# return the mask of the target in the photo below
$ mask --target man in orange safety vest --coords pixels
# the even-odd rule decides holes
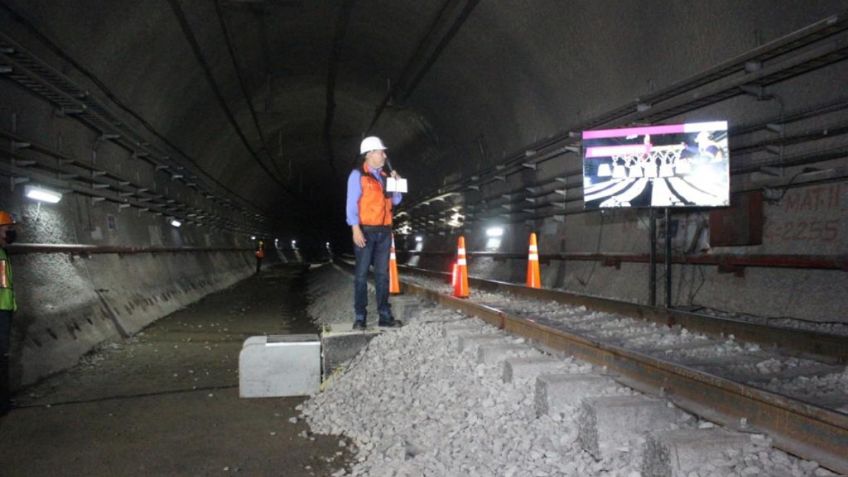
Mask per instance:
[[[347,187],[346,215],[347,223],[351,228],[356,260],[354,287],[354,310],[355,318],[353,328],[362,330],[366,329],[367,287],[367,276],[369,267],[373,265],[376,293],[377,308],[379,316],[378,325],[382,327],[400,327],[402,322],[394,319],[388,300],[389,291],[388,266],[392,234],[392,206],[400,203],[403,195],[399,192],[386,192],[387,177],[399,178],[396,171],[384,172],[384,166],[387,161],[386,148],[380,138],[373,136],[364,138],[360,145],[360,153],[354,168],[349,175]]]

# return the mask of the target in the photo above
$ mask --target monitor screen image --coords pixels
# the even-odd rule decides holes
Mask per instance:
[[[586,209],[625,207],[713,207],[729,205],[729,153],[726,121],[585,131],[583,133],[583,171],[584,203]]]

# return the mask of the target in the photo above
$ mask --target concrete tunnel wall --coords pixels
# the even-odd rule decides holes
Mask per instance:
[[[742,276],[721,272],[716,265],[672,265],[672,306],[702,307],[732,314],[746,314],[769,318],[785,318],[822,323],[848,323],[844,311],[848,305],[848,275],[842,270],[817,270],[746,267]],[[499,222],[472,226],[465,230],[466,246],[469,251],[493,251],[527,253],[527,243],[530,232],[537,232],[540,253],[614,253],[643,254],[649,252],[648,212],[644,210],[616,210],[604,214],[590,213],[567,215],[563,221],[551,219],[534,223],[506,225],[500,246],[495,249],[487,246],[486,228]],[[786,203],[764,206],[765,221],[775,228],[766,234],[763,245],[737,248],[739,253],[791,253],[796,250],[822,256],[846,253],[844,241],[836,239],[848,233],[843,217],[848,207],[848,182],[808,186],[788,191]],[[541,263],[542,286],[571,292],[645,304],[649,303],[649,266],[641,263],[621,263],[619,268],[594,261],[573,261],[551,260]],[[677,232],[672,238],[673,253],[678,254],[695,243],[701,253],[738,253],[730,247],[710,247],[707,214],[679,212],[672,215],[672,221],[678,221]],[[471,257],[468,262],[470,275],[523,284],[526,276],[526,259],[498,259],[487,257]],[[409,265],[448,272],[453,256],[408,255],[403,262]],[[438,252],[456,249],[456,236],[430,235],[423,238],[420,250]],[[796,239],[795,234],[812,234],[808,228],[802,230],[798,224],[804,222],[833,225],[833,235]],[[657,303],[663,303],[665,294],[663,259],[663,238],[658,236]],[[417,250],[411,235],[402,241],[401,250]],[[830,197],[826,201],[812,202],[815,196]],[[696,236],[699,226],[706,228]]]
[[[778,200],[764,200],[762,215],[763,233],[761,245],[733,246],[712,246],[708,209],[694,210],[677,209],[672,212],[673,231],[672,244],[673,255],[793,255],[824,258],[845,257],[848,252],[848,182],[842,176],[826,176],[824,180],[798,181],[808,164],[786,167],[774,178],[755,169],[731,175],[731,206],[738,206],[742,195],[770,188],[784,192]],[[560,186],[568,190],[560,217],[518,220],[506,213],[468,222],[457,228],[436,234],[412,227],[409,236],[401,239],[399,250],[418,250],[426,254],[405,256],[406,264],[448,272],[452,257],[425,253],[456,250],[456,237],[463,232],[468,251],[526,253],[529,233],[538,233],[540,253],[648,254],[650,245],[648,209],[582,211],[582,202],[571,193],[582,188],[581,179],[573,177]],[[771,267],[746,267],[740,274],[721,272],[716,265],[672,265],[672,306],[703,307],[720,312],[821,323],[848,324],[844,311],[848,303],[848,276],[843,269],[825,270]],[[843,84],[848,74],[848,65],[839,64],[794,78],[768,88],[773,97],[765,100],[742,96],[671,119],[668,123],[720,118],[729,120],[731,127],[774,120],[793,111],[801,111],[834,99],[834,85]],[[620,267],[604,266],[600,261],[552,261],[541,263],[543,286],[578,293],[649,304],[649,266],[639,263],[620,263]],[[462,208],[485,199],[498,205],[499,196],[582,169],[579,155],[574,153],[564,159],[543,162],[534,170],[527,170],[474,190],[465,190],[440,204],[445,211],[454,203]],[[488,257],[470,258],[469,273],[476,276],[519,283],[525,281],[526,259],[496,259]],[[812,118],[794,129],[822,131],[820,139],[812,143],[789,146],[779,154],[786,155],[815,154],[842,143],[827,134],[828,127],[847,117],[844,113]],[[664,236],[661,229],[658,233],[657,304],[664,301],[665,285],[663,265]],[[845,157],[812,162],[814,170],[844,171]],[[487,247],[486,228],[501,225],[506,231],[498,247]],[[763,151],[739,157],[739,164],[768,163],[773,152]],[[731,138],[730,152],[751,142]],[[429,208],[410,207],[409,214],[428,213]],[[418,234],[424,239],[419,247],[411,238]],[[606,104],[609,110],[621,104]]]
[[[74,365],[80,357],[103,341],[118,339],[135,334],[151,323],[212,293],[227,288],[255,272],[255,260],[250,239],[195,227],[173,228],[158,216],[129,214],[107,204],[91,207],[87,198],[71,195],[58,204],[39,206],[17,193],[4,193],[0,199],[9,209],[16,212],[21,222],[19,240],[24,243],[119,244],[123,246],[149,247],[152,242],[165,248],[198,245],[212,250],[147,253],[81,253],[12,253],[18,310],[14,317],[11,360],[13,386],[22,386]],[[301,260],[298,254],[270,246],[263,265]]]
[[[24,183],[11,188],[5,186],[0,194],[3,209],[13,213],[20,224],[17,242],[23,244],[60,244],[152,248],[190,248],[196,251],[141,253],[29,253],[11,248],[18,310],[14,317],[11,359],[13,387],[23,386],[75,364],[79,358],[101,342],[134,334],[154,321],[196,301],[208,294],[229,287],[255,272],[255,260],[252,250],[256,243],[249,236],[195,224],[186,224],[179,228],[171,226],[169,217],[133,209],[125,209],[112,201],[94,202],[90,196],[66,193],[59,204],[40,204],[24,197]],[[149,165],[130,160],[127,152],[108,143],[97,144],[96,137],[71,118],[57,117],[41,103],[23,96],[5,98],[5,112],[0,123],[26,137],[56,138],[55,147],[68,157],[92,157],[92,147],[96,146],[99,166],[111,173],[133,176],[161,190],[173,187],[167,177],[155,177]],[[266,240],[266,264],[301,260],[292,250],[277,249],[271,240]]]
[[[465,54],[467,63],[490,71],[494,62],[504,65],[504,74],[485,84],[489,101],[474,103],[476,110],[458,109],[468,125],[481,116],[503,119],[491,123],[495,133],[483,133],[493,164],[522,146],[561,131],[576,131],[575,125],[665,87],[844,8],[836,3],[749,2],[743,5],[720,2],[633,2],[602,13],[610,4],[595,2],[568,9],[570,18],[583,19],[561,29],[540,27],[534,14],[519,8],[512,22],[499,22],[500,29],[516,33],[531,16],[536,27],[527,33],[544,52],[503,48],[500,56]],[[722,247],[710,245],[709,211],[674,210],[672,220],[678,224],[673,240],[674,254],[805,255],[815,257],[844,257],[848,251],[848,182],[841,176],[807,184],[792,183],[790,178],[802,172],[804,166],[786,167],[776,179],[754,171],[731,176],[732,204],[738,204],[740,194],[769,187],[787,190],[781,201],[765,201],[763,213],[764,237],[761,245]],[[725,312],[826,323],[848,323],[844,310],[848,303],[848,274],[843,270],[747,267],[741,275],[720,272],[716,266],[672,266],[672,305],[703,307]],[[400,249],[439,252],[455,250],[458,233],[465,234],[467,250],[526,253],[529,232],[538,233],[540,253],[649,253],[648,210],[582,211],[582,204],[571,193],[582,188],[579,179],[561,186],[568,189],[567,203],[560,218],[518,220],[505,216],[469,221],[461,227],[435,234],[422,227],[403,240]],[[769,86],[769,99],[740,96],[670,118],[663,123],[726,119],[732,128],[768,121],[840,98],[848,69],[843,62]],[[648,304],[648,265],[622,262],[620,268],[604,266],[599,261],[542,262],[542,286]],[[572,154],[473,191],[465,190],[439,207],[463,206],[498,196],[581,168],[579,155]],[[470,258],[469,273],[485,278],[523,283],[527,259]],[[828,126],[834,124],[835,116],[822,116],[794,128],[823,131],[820,141],[786,147],[780,155],[814,154],[840,143],[827,137]],[[565,40],[578,37],[572,29],[585,30],[582,38],[589,38],[591,30],[605,42],[578,42],[581,54],[578,62],[544,62],[574,44]],[[466,178],[488,165],[480,150],[469,147],[458,156]],[[410,265],[449,271],[452,256],[410,255],[404,260]],[[487,249],[485,229],[497,225],[506,228],[500,247]],[[657,300],[661,304],[665,295],[662,263],[663,243],[659,234]],[[773,152],[763,151],[739,157],[739,164],[768,163]],[[816,169],[845,168],[845,156],[812,164]],[[462,104],[461,97],[478,78],[470,79],[451,104]],[[508,36],[491,34],[490,42],[503,43]],[[409,209],[412,215],[430,212],[426,207]],[[731,138],[731,157],[735,148],[747,145]],[[415,234],[424,238],[420,248],[411,239]],[[506,65],[523,64],[519,75]],[[560,19],[552,13],[545,19],[555,23]],[[624,11],[631,13],[627,22],[620,21]]]
[[[732,247],[712,245],[708,210],[675,210],[672,214],[673,228],[672,247],[674,255],[792,255],[829,258],[848,255],[848,181],[839,176],[803,183],[792,178],[802,177],[806,164],[784,168],[776,178],[755,170],[731,175],[731,205],[738,205],[743,194],[770,188],[784,192],[779,200],[764,200],[762,215],[763,231],[762,244]],[[529,233],[538,233],[540,253],[648,254],[650,245],[648,209],[582,211],[582,202],[571,193],[582,188],[581,178],[571,178],[561,186],[567,190],[561,217],[532,220],[515,220],[508,214],[467,222],[460,228],[438,234],[412,228],[411,235],[400,240],[399,250],[438,252],[455,250],[458,233],[464,233],[468,251],[526,253]],[[705,307],[720,312],[836,324],[848,323],[844,310],[848,304],[848,274],[842,269],[821,270],[797,268],[746,267],[741,275],[722,272],[714,265],[672,265],[672,306]],[[833,99],[833,85],[843,83],[848,74],[847,65],[841,64],[792,79],[770,88],[777,99],[761,101],[744,96],[667,121],[724,118],[733,126],[751,124],[774,119],[787,112],[800,111]],[[638,303],[649,303],[649,266],[638,263],[621,263],[619,268],[592,261],[570,261],[553,260],[541,264],[543,286]],[[575,154],[561,160],[541,163],[536,170],[528,170],[483,187],[480,191],[464,191],[448,201],[464,207],[484,199],[497,202],[499,195],[554,178],[581,168],[580,157]],[[485,257],[469,259],[469,272],[476,276],[514,282],[525,281],[526,259],[496,259]],[[847,116],[815,118],[795,128],[824,131],[819,141],[790,147],[780,154],[814,154],[840,143],[827,137],[828,126]],[[407,264],[444,271],[449,271],[451,256],[406,256]],[[664,302],[665,284],[662,262],[664,239],[661,229],[658,234],[657,304]],[[506,231],[498,247],[487,247],[486,228],[501,225]],[[845,157],[812,163],[816,170],[845,170]],[[764,151],[740,157],[746,164],[767,163],[772,152]],[[731,153],[746,143],[731,139]],[[412,207],[409,214],[425,213],[429,210]],[[420,247],[411,239],[416,234],[424,239]]]

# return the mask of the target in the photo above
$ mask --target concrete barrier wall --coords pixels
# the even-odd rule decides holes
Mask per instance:
[[[100,203],[93,205],[89,198],[78,194],[66,195],[60,203],[40,205],[23,197],[23,190],[0,192],[0,207],[15,214],[20,222],[18,243],[80,244],[137,247],[194,247],[202,250],[189,252],[78,255],[67,253],[12,253],[11,258],[14,270],[14,282],[19,309],[14,318],[11,355],[12,385],[17,388],[74,365],[87,352],[105,340],[117,339],[137,332],[154,321],[196,301],[210,293],[230,286],[255,272],[254,241],[247,235],[220,231],[208,226],[186,225],[179,228],[171,227],[164,216],[120,210],[116,204]],[[279,263],[285,251],[275,251],[271,244],[264,265]],[[298,258],[293,253],[288,261]],[[218,251],[203,251],[204,247]]]
[[[19,310],[14,319],[12,354],[13,381],[19,386],[29,384],[45,376],[74,365],[80,357],[103,341],[134,334],[156,320],[198,300],[210,293],[230,286],[254,272],[253,258],[249,253],[229,252],[183,253],[120,255],[108,254],[83,257],[64,254],[29,254],[13,256]]]

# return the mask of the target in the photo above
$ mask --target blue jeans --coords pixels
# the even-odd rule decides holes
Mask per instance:
[[[389,254],[391,245],[391,229],[387,227],[373,227],[361,226],[366,242],[365,246],[360,248],[354,244],[355,259],[354,304],[355,320],[365,322],[367,315],[367,278],[369,266],[373,265],[375,282],[377,306],[380,322],[390,322],[392,318],[391,310],[388,300],[388,290],[389,286],[388,273]]]

